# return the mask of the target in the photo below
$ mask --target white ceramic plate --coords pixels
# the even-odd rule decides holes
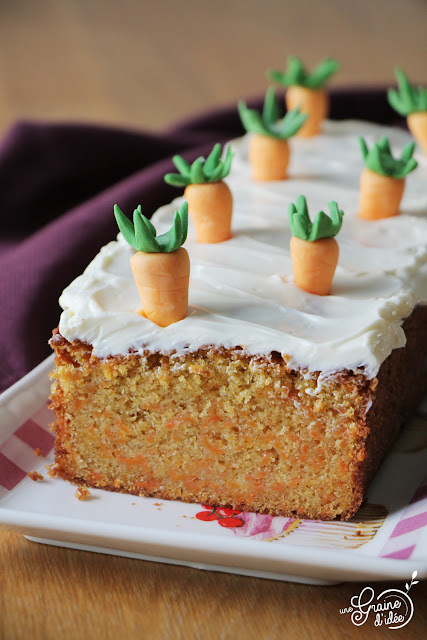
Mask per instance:
[[[426,407],[408,426],[383,464],[370,488],[366,503],[350,522],[320,522],[218,510],[210,521],[201,519],[212,511],[199,505],[132,496],[91,489],[89,499],[80,501],[75,497],[76,487],[60,479],[49,477],[45,466],[53,461],[53,436],[47,428],[53,417],[46,404],[49,391],[49,372],[54,364],[51,356],[0,397],[0,524],[20,532],[33,541],[117,555],[253,576],[315,584],[328,584],[342,581],[407,580],[416,569],[420,579],[427,577],[427,427]],[[34,482],[26,473],[36,471],[45,477]]]

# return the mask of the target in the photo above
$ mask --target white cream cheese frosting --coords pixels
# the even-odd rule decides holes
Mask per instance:
[[[232,143],[236,153],[227,181],[234,197],[232,239],[218,244],[197,244],[191,220],[186,248],[190,254],[191,268],[188,317],[163,329],[139,314],[141,304],[128,262],[134,251],[120,236],[105,246],[80,276],[65,289],[60,299],[63,310],[59,325],[60,333],[68,340],[78,339],[92,345],[95,356],[125,355],[131,350],[141,353],[145,350],[182,354],[207,346],[232,348],[238,346],[250,355],[266,355],[274,351],[290,357],[290,366],[328,375],[341,370],[363,369],[368,378],[375,377],[381,364],[393,349],[406,345],[402,322],[416,306],[427,302],[427,161],[419,152],[415,154],[420,166],[407,178],[400,216],[377,221],[366,221],[358,218],[359,180],[363,165],[357,137],[363,134],[369,145],[381,135],[388,135],[395,155],[411,138],[405,132],[359,121],[326,122],[322,134],[314,138],[293,140],[289,179],[284,181],[257,183],[252,180],[247,157],[247,136]],[[331,200],[336,200],[345,213],[342,229],[338,237],[340,256],[330,295],[321,297],[304,292],[293,283],[289,243],[288,204],[304,193],[312,217]],[[170,227],[174,212],[183,199],[179,198],[157,211],[152,220],[160,235]]]

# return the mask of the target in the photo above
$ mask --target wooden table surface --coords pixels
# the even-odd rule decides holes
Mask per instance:
[[[334,81],[334,85],[393,83],[393,65],[400,64],[414,80],[426,81],[427,25],[427,4],[416,0],[377,0],[285,3],[278,0],[224,0],[156,1],[18,0],[0,3],[0,135],[17,117],[87,120],[148,129],[160,129],[175,120],[214,105],[234,102],[239,98],[264,92],[267,85],[264,74],[268,66],[284,67],[287,54],[298,53],[311,65],[325,55],[334,55],[342,61],[342,71]],[[399,638],[421,638],[427,623],[427,582],[413,588],[415,616],[408,626],[392,633],[367,624],[359,629],[338,613],[361,588],[358,584],[318,587],[243,577],[38,545],[14,533],[0,531],[0,638],[4,639],[193,638],[283,638],[296,634],[302,638]],[[385,585],[372,585],[378,593]]]

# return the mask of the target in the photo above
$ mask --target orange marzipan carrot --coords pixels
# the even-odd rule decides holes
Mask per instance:
[[[217,182],[197,184],[189,184],[185,189],[185,197],[188,203],[189,213],[196,231],[197,239],[198,243],[216,243],[228,240],[231,236],[231,227],[233,200],[231,192],[227,184],[221,180]]]
[[[320,131],[321,122],[328,116],[329,102],[327,92],[323,89],[312,89],[296,85],[292,85],[287,90],[285,96],[286,104],[288,111],[299,107],[303,113],[308,113],[309,117],[296,134],[296,136],[303,137],[311,137],[318,134]]]
[[[284,139],[277,139],[272,137],[259,134],[252,134],[249,144],[249,159],[252,169],[253,179],[259,181],[270,181],[286,179],[290,155],[289,142]]]
[[[301,288],[313,294],[320,295],[328,295],[331,289],[331,285],[336,267],[338,262],[339,252],[339,247],[337,242],[334,237],[327,238],[323,238],[313,241],[308,241],[292,236],[290,243],[291,254],[295,283]]]
[[[362,172],[360,182],[360,205],[359,216],[367,220],[376,220],[391,217],[399,214],[399,209],[405,185],[405,178],[395,178],[382,175],[365,168]]]
[[[132,270],[141,300],[143,309],[140,313],[161,327],[165,327],[186,317],[188,310],[188,295],[190,268],[190,261],[187,251],[182,247],[177,250],[169,253],[150,253],[138,252],[133,255],[130,261]]]
[[[407,120],[408,126],[412,134],[416,140],[422,148],[426,156],[427,154],[427,111],[422,112],[415,112],[408,115]]]

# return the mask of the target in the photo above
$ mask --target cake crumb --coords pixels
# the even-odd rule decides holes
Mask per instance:
[[[35,448],[34,450],[34,454],[38,457],[43,457],[43,454],[40,448]]]
[[[46,464],[45,466],[47,470],[48,474],[48,476],[54,478],[56,474],[55,473],[54,466],[53,464],[51,465]]]
[[[132,502],[131,505],[136,505],[136,503],[134,502]]]
[[[44,476],[37,472],[38,471],[33,471],[26,474],[35,482],[40,481],[44,479]]]
[[[85,500],[91,496],[91,492],[85,487],[80,486],[75,493],[75,496],[79,499],[77,500],[81,501]]]
[[[158,507],[164,506],[162,505],[164,504],[160,503],[157,502],[153,504]]]

